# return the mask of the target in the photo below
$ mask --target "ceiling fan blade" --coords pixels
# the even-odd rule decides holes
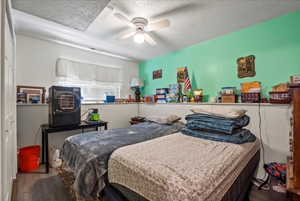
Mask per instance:
[[[132,30],[128,31],[120,35],[119,39],[123,40],[128,38],[136,34],[136,30]]]
[[[144,33],[145,41],[152,46],[158,45],[157,44],[157,43],[148,33]]]
[[[170,21],[167,19],[163,20],[162,20],[158,22],[152,23],[151,23],[146,27],[147,29],[147,31],[153,31],[168,27],[170,26]]]
[[[123,22],[130,25],[131,24],[132,24],[130,20],[128,19],[129,18],[124,15],[120,13],[114,13],[114,16],[122,22]]]

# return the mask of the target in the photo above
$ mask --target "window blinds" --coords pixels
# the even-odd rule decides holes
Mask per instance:
[[[82,62],[74,61],[62,58],[58,58],[56,64],[56,76],[62,78],[66,78],[71,80],[86,81],[108,82],[120,83],[122,81],[121,78],[121,69],[119,68],[103,66],[95,64],[91,64]]]

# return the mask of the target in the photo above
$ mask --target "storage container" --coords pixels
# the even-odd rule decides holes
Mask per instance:
[[[169,93],[169,88],[157,88],[156,91],[156,95],[166,94]]]
[[[40,146],[36,145],[34,146],[30,146],[21,148],[19,154],[19,167],[22,172],[27,172],[35,170],[39,168],[40,160]]]
[[[106,98],[105,102],[108,103],[114,103],[115,101],[115,96],[106,96]]]
[[[289,104],[291,101],[291,95],[287,92],[269,92],[270,98],[270,103],[277,104]]]
[[[253,93],[241,93],[241,99],[242,103],[259,103],[261,98],[261,93],[251,92]]]

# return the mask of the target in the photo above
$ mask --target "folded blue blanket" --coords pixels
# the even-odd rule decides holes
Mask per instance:
[[[254,142],[256,139],[256,138],[249,130],[245,129],[240,129],[235,132],[231,135],[228,135],[215,132],[215,133],[199,130],[193,130],[186,128],[185,128],[181,130],[182,133],[191,136],[206,139],[215,141],[226,142],[237,144],[241,144],[250,142]]]
[[[187,121],[187,128],[194,130],[209,130],[226,133],[227,134],[232,134],[236,128],[237,129],[244,127],[248,125],[250,120],[249,116],[245,115],[239,118],[228,118],[211,115],[203,114],[191,114],[184,117]]]

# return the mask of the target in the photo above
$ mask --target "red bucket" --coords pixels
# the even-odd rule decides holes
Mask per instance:
[[[40,160],[40,151],[41,149],[39,145],[34,145],[36,146],[30,146],[21,148],[19,154],[19,166],[21,171],[26,172],[32,171],[37,169],[39,168]]]

